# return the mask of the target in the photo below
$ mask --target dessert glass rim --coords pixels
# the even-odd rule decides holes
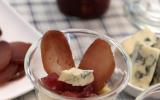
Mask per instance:
[[[148,88],[137,97],[136,98],[135,100],[143,100],[148,94],[149,96],[149,92],[150,93],[160,92],[159,89],[160,91],[160,84],[156,84]],[[157,91],[156,92],[156,90],[157,90]]]
[[[93,31],[86,29],[67,29],[63,30],[59,30],[62,31],[64,33],[81,33],[93,35],[105,40],[105,41],[109,41],[111,43],[116,47],[117,47],[122,54],[126,62],[127,66],[127,70],[126,70],[128,74],[123,78],[119,84],[121,85],[115,89],[114,87],[109,93],[91,97],[83,98],[78,98],[81,99],[101,99],[105,97],[113,97],[111,96],[117,93],[120,93],[127,85],[128,84],[131,67],[132,65],[129,57],[123,48],[120,44],[120,43],[115,40],[111,38],[106,35],[102,34],[98,34],[98,32]],[[25,72],[28,78],[30,79],[33,84],[35,88],[36,89],[41,91],[46,95],[50,97],[55,97],[53,96],[59,97],[58,99],[67,99],[71,100],[76,98],[75,97],[71,97],[60,95],[56,93],[50,91],[46,89],[42,86],[41,86],[35,82],[37,80],[34,77],[32,72],[30,68],[30,61],[32,57],[33,52],[34,53],[38,46],[38,43],[41,41],[42,37],[40,37],[37,41],[33,43],[27,52],[25,58],[24,66],[25,68]],[[70,41],[69,39],[68,41]]]

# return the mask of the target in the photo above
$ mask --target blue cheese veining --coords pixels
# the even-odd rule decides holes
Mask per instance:
[[[156,34],[151,32],[149,29],[145,29],[145,30],[140,31],[134,34],[125,40],[122,45],[130,57],[132,61],[133,66],[132,69],[132,74],[130,78],[130,82],[135,85],[142,88],[146,88],[150,85],[155,84],[160,82],[160,38],[156,36]]]
[[[159,57],[156,68],[153,78],[151,84],[152,85],[159,83],[160,83],[160,55]]]
[[[132,54],[136,44],[139,43],[141,43],[146,45],[151,46],[156,43],[156,37],[155,33],[152,33],[149,29],[145,29],[145,30],[140,31],[134,34],[132,34],[134,35],[130,37],[123,42],[123,44],[122,44],[128,54],[131,55]]]
[[[89,84],[93,82],[94,80],[93,70],[84,70],[76,68],[70,68],[72,69],[62,71],[62,72],[59,77],[58,80],[61,81],[62,81],[68,84],[72,84],[72,86],[84,86]]]
[[[159,57],[156,68],[154,75],[152,80],[151,85],[153,85],[157,83],[160,83],[160,55]],[[160,50],[160,37],[157,37],[157,40],[155,44],[153,45],[151,46]]]
[[[132,84],[139,86],[137,87],[145,88],[149,87],[149,86],[151,82],[156,68],[160,53],[160,50],[156,48],[153,48],[149,46],[142,44],[141,45],[140,43],[135,45],[135,48],[133,52],[131,57],[133,65],[132,75],[131,80],[130,80]]]

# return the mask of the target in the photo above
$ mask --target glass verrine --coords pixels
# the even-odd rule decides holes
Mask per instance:
[[[159,26],[160,28],[160,1],[158,0],[124,0],[124,3],[125,11],[130,21],[139,28],[143,29],[143,28],[147,27],[151,29],[152,31],[157,32],[159,33],[160,31]]]
[[[41,100],[73,100],[77,99],[82,100],[104,100],[108,99],[111,100],[115,100],[117,95],[125,88],[128,82],[130,71],[131,66],[131,62],[129,58],[119,43],[107,36],[96,32],[84,29],[66,29],[68,30],[63,30],[61,31],[65,33],[65,37],[66,37],[68,41],[72,52],[73,58],[76,64],[76,66],[79,64],[80,60],[83,56],[86,50],[89,46],[95,39],[100,38],[106,41],[110,44],[115,60],[115,69],[113,74],[112,75],[111,79],[107,82],[106,83],[111,89],[112,90],[108,93],[104,93],[100,95],[94,97],[82,98],[76,98],[63,96],[50,91],[43,87],[40,83],[40,79],[46,76],[47,76],[47,74],[44,69],[43,66],[41,56],[40,43],[41,45],[41,37],[36,43],[32,44],[32,45],[28,51],[25,58],[25,71],[27,75],[30,79],[34,85],[38,99]]]

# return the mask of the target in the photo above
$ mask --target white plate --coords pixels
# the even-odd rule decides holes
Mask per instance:
[[[37,31],[27,23],[23,21],[23,20],[6,2],[2,0],[0,0],[0,26],[3,32],[3,34],[1,38],[2,39],[6,40],[10,42],[11,41],[18,41],[33,42],[39,38],[40,38],[41,34]],[[28,78],[26,76],[20,79],[9,83],[4,86],[1,86],[0,89],[0,100],[12,99],[13,98],[17,97],[30,91],[33,89],[33,86]]]
[[[134,97],[136,97],[141,94],[144,90],[145,89],[140,88],[135,86],[130,83],[129,82],[124,91],[128,93],[130,95]]]

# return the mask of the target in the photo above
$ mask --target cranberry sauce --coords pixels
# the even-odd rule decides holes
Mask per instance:
[[[53,73],[51,74],[50,74],[47,76],[43,78],[41,78],[42,85],[49,90],[53,92],[55,92],[61,95],[72,97],[84,98],[85,97],[95,96],[96,94],[94,91],[94,89],[92,85],[93,84],[91,84],[84,86],[73,86],[69,84],[63,83],[65,82],[58,81],[58,77],[59,77],[57,74]]]

